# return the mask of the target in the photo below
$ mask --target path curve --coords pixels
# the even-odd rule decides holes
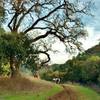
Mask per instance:
[[[63,88],[64,89],[60,92],[48,98],[48,100],[77,100],[77,94],[71,87],[63,85],[61,85]]]

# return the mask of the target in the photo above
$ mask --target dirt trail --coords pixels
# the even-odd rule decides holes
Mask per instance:
[[[48,100],[77,100],[77,94],[71,87],[67,86],[61,85],[64,89],[64,90],[58,93],[53,96],[48,98]]]

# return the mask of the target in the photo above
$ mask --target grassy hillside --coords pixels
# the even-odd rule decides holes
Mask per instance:
[[[62,89],[62,87],[58,86],[60,85],[49,83],[51,82],[47,82],[39,79],[28,78],[30,79],[24,78],[19,78],[13,79],[5,78],[1,78],[0,81],[0,100],[44,100],[50,96],[51,96],[61,91]]]
[[[75,91],[77,96],[77,100],[100,100],[100,93],[98,93],[92,89],[91,88],[78,85],[72,85],[68,84],[64,86],[69,87]]]
[[[65,100],[67,97],[67,100],[100,100],[100,94],[97,93],[93,90],[89,88],[78,85],[72,85],[68,84],[64,85],[58,85],[53,83],[38,79],[28,78],[29,79],[25,78],[10,79],[8,78],[0,78],[0,100]],[[50,98],[52,99],[47,99]]]
[[[96,93],[95,91],[90,88],[77,85],[78,86],[74,86],[75,90],[77,91],[79,96],[78,95],[78,100],[100,100],[100,94]]]
[[[61,90],[61,87],[60,87],[56,85],[54,86],[50,89],[45,90],[47,89],[41,91],[40,93],[39,91],[34,93],[33,93],[29,91],[27,92],[21,92],[13,93],[11,92],[7,93],[7,92],[3,94],[3,92],[0,96],[0,100],[44,100],[50,96],[51,96],[57,93]]]
[[[96,45],[93,47],[85,51],[86,54],[91,55],[95,55],[100,56],[100,44],[99,44],[97,45]]]

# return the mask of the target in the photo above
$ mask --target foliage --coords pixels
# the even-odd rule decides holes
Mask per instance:
[[[14,74],[19,72],[19,67],[23,62],[23,66],[33,68],[34,70],[34,65],[36,65],[36,63],[43,65],[49,62],[50,60],[49,51],[51,51],[51,49],[53,42],[51,41],[60,41],[65,45],[67,53],[68,52],[75,52],[76,49],[81,50],[82,50],[81,43],[79,39],[87,36],[87,32],[84,27],[84,25],[81,19],[81,15],[83,16],[87,14],[88,15],[91,10],[91,8],[90,10],[92,4],[89,0],[89,2],[83,2],[76,0],[71,1],[69,0],[8,0],[3,0],[3,4],[2,10],[3,8],[5,13],[3,17],[5,19],[4,20],[3,24],[7,24],[6,26],[8,27],[11,34],[1,35],[0,40],[0,50],[1,59],[6,59],[6,60],[2,60],[2,64],[5,61],[10,63],[10,67],[12,75],[10,76],[17,76]],[[42,60],[39,63],[39,57],[37,57],[41,54],[46,55],[46,59]],[[43,34],[40,34],[42,30]],[[82,7],[79,6],[82,5]],[[52,39],[49,38],[51,37]]]
[[[15,60],[18,62],[20,62],[20,66],[25,66],[23,67],[28,66],[26,67],[31,69],[31,70],[35,68],[32,66],[36,66],[35,63],[36,57],[37,59],[36,52],[37,52],[34,47],[35,46],[31,47],[30,45],[30,48],[27,44],[26,45],[24,41],[27,41],[26,38],[21,39],[19,35],[13,34],[8,33],[10,34],[3,33],[5,34],[1,34],[0,37],[0,61],[1,67],[0,65],[1,71],[2,72],[3,72],[4,68],[6,72],[5,66],[8,62],[10,65],[10,57],[15,57]],[[10,66],[7,67],[9,68],[8,73],[10,70]]]
[[[8,76],[10,72],[10,68],[9,70],[10,66],[9,63],[4,64],[0,65],[0,75],[4,76]],[[1,61],[1,63],[2,63],[2,62]]]
[[[58,65],[60,64],[56,65],[58,64],[51,65],[50,70],[52,70],[51,74],[56,73],[54,72],[63,73],[61,72],[65,73],[61,76],[63,77],[59,76],[62,80],[62,82],[70,81],[73,82],[77,82],[83,84],[96,84],[100,85],[100,56],[97,54],[100,54],[100,48],[99,48],[100,46],[100,45],[99,45],[97,45],[90,49],[81,54],[78,54],[78,56],[73,58],[72,60],[68,60],[65,64]],[[49,79],[49,77],[53,78],[51,76],[47,76],[48,75],[48,71],[47,73],[45,72],[44,72],[45,74]],[[94,49],[97,49],[97,46],[98,46],[99,50],[98,51],[99,52],[95,52],[95,51],[97,51],[97,50]],[[93,53],[93,51],[90,50],[94,50],[94,51]],[[55,77],[54,74],[53,77]],[[45,77],[44,78],[45,80]]]
[[[3,22],[4,22],[5,11],[4,6],[4,0],[0,0],[0,27],[1,27]]]

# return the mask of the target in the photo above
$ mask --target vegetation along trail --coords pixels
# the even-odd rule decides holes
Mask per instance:
[[[62,86],[64,90],[63,90],[60,92],[48,98],[48,100],[100,100],[100,93],[98,93],[90,88],[88,87],[81,86],[77,84],[72,84],[74,85],[70,84],[66,84],[64,85],[60,85]]]
[[[71,87],[63,85],[60,86],[62,86],[64,90],[62,90],[62,91],[58,93],[53,96],[52,96],[47,100],[77,100],[77,94]]]

